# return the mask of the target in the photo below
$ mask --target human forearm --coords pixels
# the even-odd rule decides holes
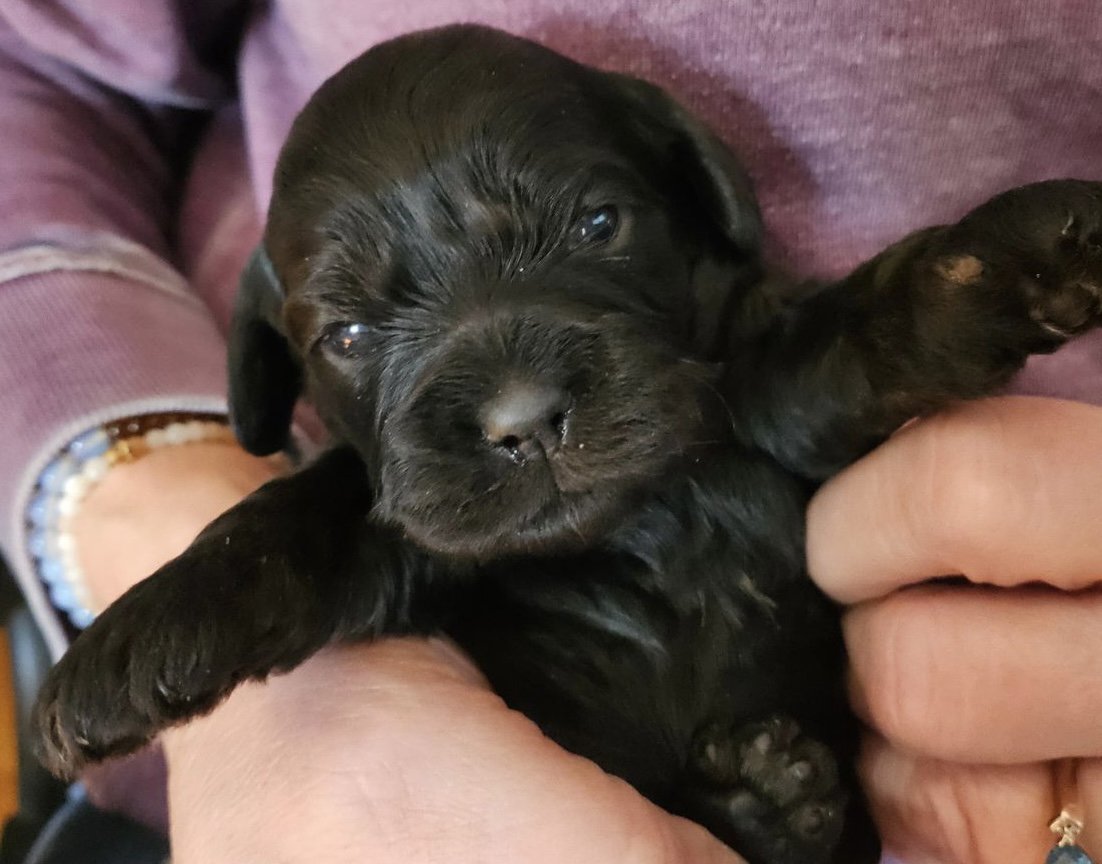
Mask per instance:
[[[168,231],[180,152],[175,152],[172,133],[178,118],[170,109],[142,103],[28,45],[0,19],[0,139],[6,155],[0,170],[4,199],[0,214],[0,429],[6,442],[0,453],[0,546],[24,586],[55,651],[63,644],[28,554],[24,517],[40,472],[72,437],[118,416],[165,410],[224,410],[223,341],[209,314],[170,263]]]

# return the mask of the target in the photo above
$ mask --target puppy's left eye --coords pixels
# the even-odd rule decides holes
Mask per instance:
[[[619,215],[617,209],[611,205],[604,205],[584,214],[574,225],[571,231],[573,241],[577,244],[598,244],[607,242],[614,238],[619,228]]]
[[[373,344],[372,333],[367,325],[360,323],[345,323],[330,326],[322,336],[318,344],[326,350],[339,356],[350,357],[362,356],[370,352]]]

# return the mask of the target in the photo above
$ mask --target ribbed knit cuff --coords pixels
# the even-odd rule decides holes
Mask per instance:
[[[54,271],[18,278],[0,285],[0,436],[0,545],[55,658],[62,654],[69,638],[33,567],[26,544],[25,513],[40,473],[68,442],[87,430],[118,417],[168,411],[226,412],[224,341],[203,305],[187,295],[177,295],[114,275],[76,271]]]

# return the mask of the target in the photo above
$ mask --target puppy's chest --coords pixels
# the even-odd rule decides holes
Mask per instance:
[[[645,567],[641,581],[675,601],[692,604],[694,596],[745,604],[757,614],[773,615],[786,594],[806,584],[803,548],[806,489],[768,459],[736,451],[668,477],[643,506],[610,537],[609,547]]]
[[[765,461],[722,459],[696,470],[674,473],[601,545],[576,555],[516,561],[488,569],[462,605],[486,622],[486,609],[497,609],[497,616],[521,619],[552,638],[585,632],[598,639],[653,647],[656,653],[694,653],[706,643],[719,652],[749,633],[769,644],[785,640],[785,633],[803,626],[816,592],[803,571],[803,490]]]

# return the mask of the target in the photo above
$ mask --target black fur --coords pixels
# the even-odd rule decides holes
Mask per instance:
[[[233,422],[247,448],[268,453],[284,443],[291,407],[302,384],[334,435],[334,448],[295,474],[272,483],[215,521],[185,553],[125,595],[79,638],[45,686],[38,713],[46,762],[60,775],[138,746],[164,727],[207,711],[243,680],[291,668],[326,643],[400,633],[447,633],[475,657],[498,691],[560,743],[624,777],[661,805],[699,821],[757,864],[876,861],[878,847],[853,776],[857,727],[846,706],[838,614],[806,577],[803,552],[804,506],[814,487],[916,415],[999,388],[1031,352],[1051,350],[1100,320],[1102,184],[1059,180],[1007,192],[953,225],[918,231],[837,283],[790,302],[759,259],[760,219],[748,180],[725,145],[660,91],[642,82],[585,68],[532,43],[484,28],[461,26],[412,35],[375,47],[326,83],[299,117],[280,158],[264,243],[243,279],[230,362]]]

